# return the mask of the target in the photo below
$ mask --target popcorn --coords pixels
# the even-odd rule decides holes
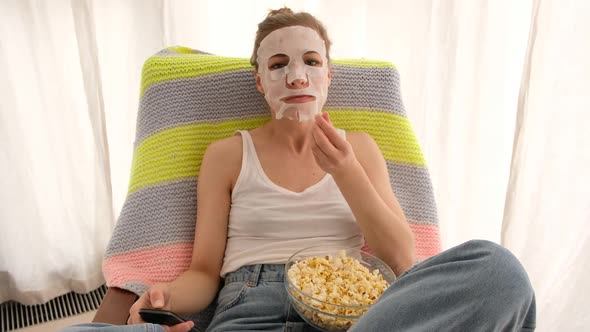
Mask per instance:
[[[327,255],[322,257],[316,256],[303,259],[292,265],[287,272],[289,281],[309,297],[305,296],[294,290],[290,292],[301,303],[294,302],[300,312],[319,326],[332,330],[346,330],[380,297],[389,285],[378,270],[371,271],[357,260],[351,257],[347,257],[342,249],[337,258]],[[357,317],[345,318],[335,317],[329,315],[350,316]],[[320,313],[311,310],[303,305],[317,309]]]

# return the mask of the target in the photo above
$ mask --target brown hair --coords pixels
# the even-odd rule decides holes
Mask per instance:
[[[257,54],[261,41],[272,32],[281,28],[293,26],[302,26],[314,29],[325,42],[326,52],[326,56],[329,63],[330,59],[329,54],[331,43],[326,30],[322,23],[309,13],[303,12],[294,13],[289,7],[284,7],[276,10],[271,10],[267,16],[262,22],[258,24],[258,30],[256,35],[253,53],[250,59],[250,63],[257,69],[258,67],[257,58]]]

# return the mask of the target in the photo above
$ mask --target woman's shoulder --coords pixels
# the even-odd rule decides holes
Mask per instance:
[[[242,151],[242,140],[241,136],[236,134],[236,135],[215,141],[208,146],[205,153],[204,159],[207,159],[211,164],[221,166],[225,169],[230,168],[230,170],[237,170],[241,167]]]
[[[236,134],[232,136],[218,140],[213,142],[208,146],[207,150],[213,153],[218,153],[237,152],[241,152],[242,148],[242,140],[241,135]]]
[[[347,132],[346,137],[357,157],[360,161],[367,160],[373,160],[377,157],[382,157],[381,151],[378,145],[371,135],[365,132]]]
[[[365,132],[358,132],[354,131],[356,132],[346,132],[346,138],[353,147],[353,149],[355,145],[362,146],[371,145],[376,144],[376,143],[372,136]]]

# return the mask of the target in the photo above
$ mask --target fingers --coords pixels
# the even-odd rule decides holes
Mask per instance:
[[[188,332],[194,326],[194,322],[192,321],[188,321],[183,323],[175,325],[171,327],[167,327],[169,332]]]
[[[139,309],[142,308],[147,307],[148,300],[147,298],[148,294],[144,293],[131,307],[129,310],[129,316],[127,321],[127,325],[144,323],[144,322],[139,314]]]
[[[161,309],[164,307],[165,303],[165,295],[163,290],[158,287],[154,287],[149,290],[149,297],[152,308]]]
[[[342,137],[340,135],[336,129],[332,124],[330,120],[329,115],[325,112],[315,117],[317,126],[319,126],[329,140],[338,150],[342,150],[346,148],[346,140]]]
[[[322,162],[329,159],[328,158],[327,155],[316,145],[314,146],[312,146],[312,152],[316,158],[317,161],[322,161]]]
[[[312,132],[313,137],[315,141],[317,147],[327,155],[330,156],[336,156],[339,152],[334,145],[328,138],[324,132],[317,125]]]
[[[324,118],[328,123],[332,124],[329,114],[326,112],[322,112],[321,114],[322,118]]]
[[[127,320],[127,325],[140,324],[141,324],[145,323],[141,317],[138,313],[130,313],[130,315],[128,319]]]
[[[140,297],[132,306],[129,311],[129,316],[127,320],[127,324],[138,324],[145,323],[139,314],[139,310],[143,308],[164,309],[169,309],[168,293],[168,289],[166,284],[155,284],[148,290],[143,294]]]
[[[139,314],[139,313],[138,309],[130,309],[130,314],[128,319],[127,322],[128,325],[136,324],[140,324],[145,323]]]
[[[316,145],[312,147],[312,152],[316,161],[318,164],[324,171],[329,172],[329,168],[330,168],[327,155]]]

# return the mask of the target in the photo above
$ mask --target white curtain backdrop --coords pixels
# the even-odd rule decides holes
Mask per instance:
[[[533,19],[519,100],[512,164],[502,230],[502,243],[509,248],[520,258],[531,277],[536,292],[539,310],[539,319],[543,331],[587,331],[590,322],[588,311],[590,286],[590,142],[590,2],[569,0],[549,1],[541,0],[534,3]]]
[[[66,1],[2,1],[0,7],[0,226],[0,302],[12,299],[25,303],[38,303],[72,290],[83,292],[100,286],[103,282],[100,264],[113,222],[109,157],[105,133],[100,75],[97,61],[93,54],[93,26],[79,21],[91,18],[82,11],[73,16],[74,6]]]
[[[590,118],[590,3],[584,0],[471,1],[335,0],[264,1],[176,0],[70,0],[36,1],[4,0],[0,4],[0,302],[10,299],[35,304],[72,290],[87,291],[102,284],[100,260],[126,194],[132,154],[141,67],[146,58],[166,46],[182,45],[222,55],[250,57],[256,26],[270,9],[285,5],[317,15],[327,27],[333,41],[332,58],[376,58],[395,62],[401,74],[404,103],[429,163],[438,206],[444,249],[475,237],[502,243],[516,254],[527,269],[537,293],[539,331],[574,330],[590,325],[590,319],[580,311],[590,304],[590,278],[584,276],[590,261],[590,229],[584,225],[590,220],[590,137],[588,133]]]

